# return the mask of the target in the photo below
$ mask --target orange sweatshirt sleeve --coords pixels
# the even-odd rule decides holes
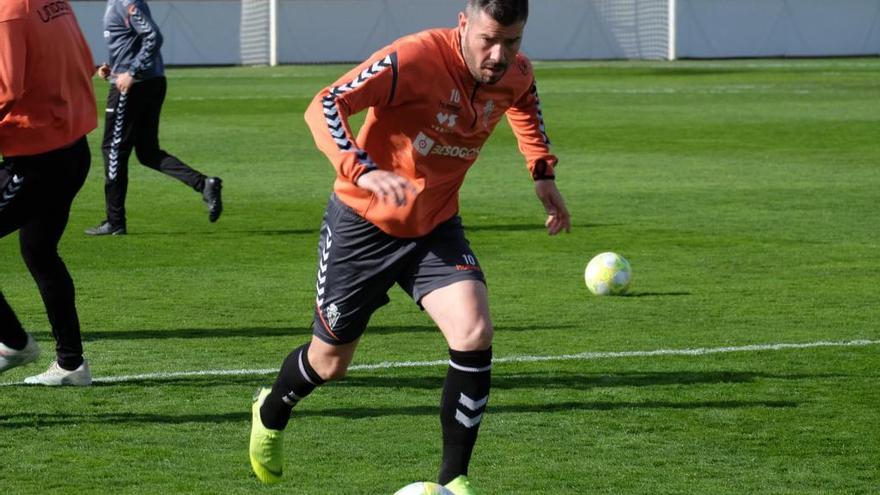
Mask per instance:
[[[344,75],[332,85],[317,94],[306,111],[305,118],[317,146],[329,159],[337,171],[338,176],[354,183],[364,173],[378,168],[366,151],[360,148],[352,132],[348,121],[349,117],[369,107],[388,105],[394,98],[398,73],[397,53],[391,47],[387,47]]]
[[[23,95],[26,53],[25,32],[25,19],[4,19],[9,13],[4,12],[5,6],[0,8],[0,122],[10,112],[16,101]]]
[[[534,180],[551,179],[555,178],[554,168],[558,162],[558,158],[550,152],[550,140],[546,133],[542,111],[536,85],[533,80],[528,90],[508,109],[506,116],[518,141],[519,149],[526,159],[527,166]]]

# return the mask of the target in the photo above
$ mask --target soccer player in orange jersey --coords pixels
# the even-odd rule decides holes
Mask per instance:
[[[493,332],[484,277],[479,264],[464,235],[460,217],[458,193],[466,173],[500,119],[506,116],[513,129],[540,199],[548,214],[545,225],[551,235],[570,230],[570,216],[554,181],[557,159],[550,150],[531,64],[519,49],[528,14],[528,0],[468,0],[455,28],[428,30],[396,40],[318,94],[308,109],[305,117],[316,143],[337,170],[334,191],[324,215],[318,250],[317,292],[312,341],[292,351],[284,361],[273,387],[260,390],[254,402],[250,451],[252,469],[263,482],[279,482],[283,467],[282,436],[293,407],[317,386],[344,376],[372,313],[388,302],[387,291],[397,282],[433,319],[448,342],[450,360],[440,406],[443,452],[438,481],[458,495],[476,494],[468,479],[468,466],[489,396]],[[369,112],[357,138],[352,133],[347,118],[365,109]]]
[[[58,243],[66,227],[72,201],[84,182],[90,166],[90,152],[85,136],[97,126],[96,105],[91,79],[94,67],[90,51],[82,35],[71,7],[66,0],[1,0],[0,5],[0,152],[4,159],[0,172],[0,239],[19,229],[21,253],[40,290],[56,341],[56,359],[46,372],[26,379],[27,383],[50,385],[87,385],[92,383],[88,365],[84,359],[72,279],[57,251]],[[34,361],[40,352],[37,343],[24,329],[0,293],[0,372]]]

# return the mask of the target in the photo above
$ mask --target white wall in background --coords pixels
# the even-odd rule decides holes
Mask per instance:
[[[880,0],[533,0],[522,50],[534,59],[665,59],[669,52],[669,4],[675,2],[675,55],[680,58],[871,55],[880,55]],[[465,0],[278,0],[278,59],[280,63],[351,62],[362,60],[397,37],[431,27],[453,26]],[[149,0],[149,5],[165,37],[162,53],[167,65],[217,65],[241,63],[241,0]],[[101,24],[106,2],[102,0],[74,0],[72,4],[98,63],[107,59]]]

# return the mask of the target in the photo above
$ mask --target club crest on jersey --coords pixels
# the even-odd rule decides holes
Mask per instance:
[[[329,327],[332,329],[334,328],[341,314],[338,308],[335,304],[331,303],[325,311],[326,321]]]
[[[482,120],[482,124],[484,128],[488,128],[490,119],[493,112],[495,108],[494,100],[489,100],[485,105],[483,109]]]

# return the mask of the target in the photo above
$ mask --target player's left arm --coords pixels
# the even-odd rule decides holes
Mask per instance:
[[[26,58],[25,35],[25,19],[0,19],[0,121],[12,110],[16,102],[23,95],[24,89],[25,62]]]
[[[534,181],[536,194],[543,205],[548,215],[545,225],[550,235],[554,235],[562,231],[570,232],[571,220],[563,198],[555,183],[555,169],[558,159],[550,150],[550,140],[546,133],[536,83],[532,80],[530,87],[508,110],[506,115],[517,139],[520,151],[526,159],[527,166]]]
[[[553,179],[544,179],[535,181],[535,188],[536,194],[543,205],[547,214],[545,225],[550,235],[555,235],[562,231],[570,232],[571,226],[571,219],[564,200]]]

